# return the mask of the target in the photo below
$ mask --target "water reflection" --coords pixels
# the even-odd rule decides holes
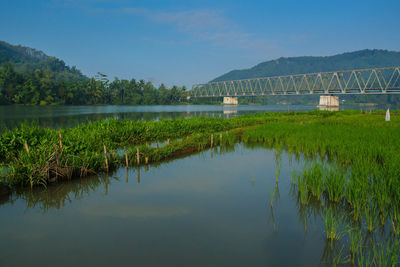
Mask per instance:
[[[108,195],[108,187],[111,182],[119,178],[106,175],[99,175],[90,177],[63,182],[60,182],[56,184],[50,185],[46,188],[37,187],[32,189],[19,189],[11,195],[9,201],[6,203],[13,203],[17,200],[21,200],[26,203],[26,208],[38,209],[43,212],[47,212],[53,209],[60,210],[58,209],[64,208],[66,203],[71,203],[75,200],[81,200],[88,196],[102,187],[104,187],[104,194]]]
[[[44,189],[22,190],[15,193],[0,207],[0,234],[4,241],[0,246],[0,252],[11,257],[1,257],[0,265],[9,265],[12,259],[16,265],[45,265],[44,260],[61,258],[65,250],[74,252],[78,261],[89,264],[88,259],[93,259],[92,252],[96,252],[95,265],[108,265],[117,261],[123,265],[164,265],[166,261],[171,265],[206,265],[213,261],[218,265],[242,265],[301,266],[331,265],[347,253],[347,234],[338,242],[328,242],[325,237],[323,220],[327,207],[333,208],[335,216],[342,217],[346,212],[346,205],[327,203],[310,198],[307,204],[302,204],[296,185],[290,182],[291,172],[300,170],[307,160],[303,155],[292,155],[281,149],[265,149],[266,145],[246,144],[237,144],[212,149],[181,159],[162,164],[139,168],[121,168],[112,173],[57,184]],[[373,234],[363,232],[363,243],[368,248],[377,242],[391,238],[387,228]],[[58,248],[48,247],[45,255],[38,249],[51,242],[55,238],[60,242]],[[16,257],[14,251],[16,246],[27,257]],[[356,227],[345,215],[342,223]],[[73,265],[73,261],[68,257],[61,265]],[[98,234],[102,233],[101,242]],[[36,240],[32,237],[39,234]]]
[[[158,106],[16,106],[13,105],[9,106],[0,106],[0,130],[9,129],[13,128],[24,122],[33,123],[42,126],[56,128],[60,128],[71,127],[89,121],[111,118],[145,120],[157,120],[169,118],[206,116],[217,117],[227,117],[262,112],[271,112],[286,111],[284,107],[278,105],[262,106],[238,106],[232,107],[228,106],[208,105],[180,105]],[[316,107],[310,106],[294,106],[292,110],[312,110]]]

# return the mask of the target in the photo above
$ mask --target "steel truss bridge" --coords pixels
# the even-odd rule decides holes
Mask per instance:
[[[188,91],[188,97],[225,97],[276,95],[335,95],[358,94],[389,94],[400,93],[400,67],[391,67],[387,68],[378,68],[316,73],[292,75],[259,78],[236,80],[212,82],[205,84],[198,84],[193,86],[192,90]]]

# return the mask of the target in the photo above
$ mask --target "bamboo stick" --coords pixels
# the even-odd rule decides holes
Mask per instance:
[[[62,137],[61,133],[59,133],[59,138],[60,150],[62,151],[63,150]]]
[[[137,149],[137,165],[141,164],[140,163],[140,152],[138,147]]]
[[[213,134],[211,134],[211,149],[213,146]]]
[[[29,148],[27,142],[26,144],[26,141],[24,145],[27,152],[28,154],[29,152]]]
[[[126,168],[130,167],[129,166],[128,161],[128,156],[126,151],[125,154]]]

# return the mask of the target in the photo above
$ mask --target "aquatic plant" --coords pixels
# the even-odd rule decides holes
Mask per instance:
[[[325,217],[323,219],[325,226],[325,228],[326,238],[332,242],[341,238],[344,232],[343,226],[341,224],[342,218],[343,220],[343,215],[341,216],[334,214],[334,210],[330,207],[328,208],[327,208]]]
[[[357,228],[349,228],[348,231],[349,243],[350,261],[353,265],[355,262],[356,256],[360,248],[360,246],[362,239],[362,233],[361,229]]]

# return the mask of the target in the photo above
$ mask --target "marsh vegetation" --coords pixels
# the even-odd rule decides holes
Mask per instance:
[[[398,153],[400,146],[400,121],[397,112],[392,113],[392,122],[384,122],[384,112],[363,113],[356,111],[326,112],[313,111],[309,112],[275,113],[240,116],[231,119],[211,118],[197,118],[154,121],[140,121],[111,119],[84,124],[70,129],[56,130],[27,125],[4,132],[0,137],[1,160],[3,165],[2,182],[18,188],[22,186],[32,187],[45,186],[53,182],[97,173],[110,172],[117,167],[126,165],[126,158],[131,166],[154,164],[214,147],[231,147],[236,143],[241,143],[247,147],[273,148],[278,152],[276,158],[277,163],[275,184],[270,189],[270,208],[273,213],[278,207],[280,173],[279,150],[307,160],[305,165],[291,174],[290,181],[292,195],[306,229],[311,213],[323,222],[321,232],[327,240],[325,261],[335,265],[345,264],[359,266],[371,264],[381,266],[393,266],[399,263],[400,205],[400,157]]]

